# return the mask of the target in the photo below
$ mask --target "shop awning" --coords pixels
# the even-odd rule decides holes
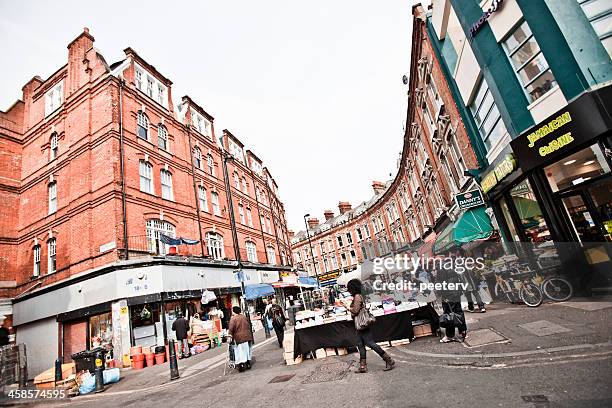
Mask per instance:
[[[245,295],[247,300],[251,300],[265,296],[272,295],[274,294],[274,289],[271,285],[265,284],[254,284],[245,286]]]
[[[302,287],[317,287],[317,282],[316,278],[310,277],[299,277],[299,279],[298,284]]]
[[[433,253],[437,255],[447,251],[456,246],[476,240],[485,239],[489,238],[492,234],[494,230],[489,217],[485,210],[485,205],[480,207],[472,208],[463,213],[456,222],[446,227],[440,234],[434,243],[433,248]]]

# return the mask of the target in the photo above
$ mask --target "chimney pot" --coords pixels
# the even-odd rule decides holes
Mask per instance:
[[[379,194],[383,192],[385,188],[385,183],[380,181],[374,181],[372,182],[372,186],[374,193],[375,194]]]
[[[319,223],[318,219],[314,217],[309,217],[307,220],[307,222],[309,229],[312,229],[316,227]]]
[[[350,203],[348,202],[342,202],[342,201],[338,203],[338,206],[340,214],[343,214],[351,210],[352,207]]]
[[[324,216],[326,221],[327,221],[334,217],[334,214],[332,210],[328,209],[324,211]]]

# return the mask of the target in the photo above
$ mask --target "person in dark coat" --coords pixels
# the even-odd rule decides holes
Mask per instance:
[[[250,323],[246,317],[242,312],[240,306],[234,306],[232,309],[233,313],[229,323],[228,333],[232,340],[235,344],[234,349],[234,360],[240,372],[251,368],[252,350],[253,335],[251,329]]]
[[[178,311],[178,317],[173,323],[171,329],[176,332],[176,337],[179,342],[181,346],[181,353],[183,357],[190,357],[190,351],[188,342],[187,338],[187,334],[189,329],[189,324],[187,320],[183,316],[182,312]]]
[[[276,303],[276,299],[272,299],[272,304],[268,311],[268,316],[272,321],[272,325],[277,337],[278,343],[280,348],[284,347],[283,346],[284,337],[284,333],[286,322],[286,318],[285,313],[282,307]]]
[[[444,314],[449,314],[453,313],[457,315],[459,322],[458,326],[453,325],[445,327],[445,335],[439,342],[446,343],[456,341],[462,342],[467,335],[467,328],[464,313],[461,306],[461,290],[442,290],[437,292],[442,301],[442,306]],[[437,283],[444,283],[442,282],[458,284],[463,282],[459,275],[453,270],[451,266],[444,263],[438,271],[437,278]],[[455,336],[455,329],[458,329],[460,338]]]

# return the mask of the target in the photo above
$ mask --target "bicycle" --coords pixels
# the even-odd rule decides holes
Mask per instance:
[[[537,307],[541,305],[543,301],[543,294],[539,287],[526,277],[522,277],[521,279],[516,279],[512,277],[505,278],[496,273],[495,275],[496,281],[495,291],[496,295],[503,293],[510,303],[516,303],[519,301],[530,307]]]

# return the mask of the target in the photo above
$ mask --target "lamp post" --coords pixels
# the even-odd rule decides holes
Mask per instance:
[[[314,268],[317,281],[317,286],[319,290],[320,288],[320,284],[319,277],[317,269],[315,262],[314,253],[312,246],[311,239],[310,241],[309,229],[307,221],[307,217],[311,216],[309,215],[311,214],[305,214],[303,218],[305,223],[307,237],[310,250],[313,263],[313,268]]]

